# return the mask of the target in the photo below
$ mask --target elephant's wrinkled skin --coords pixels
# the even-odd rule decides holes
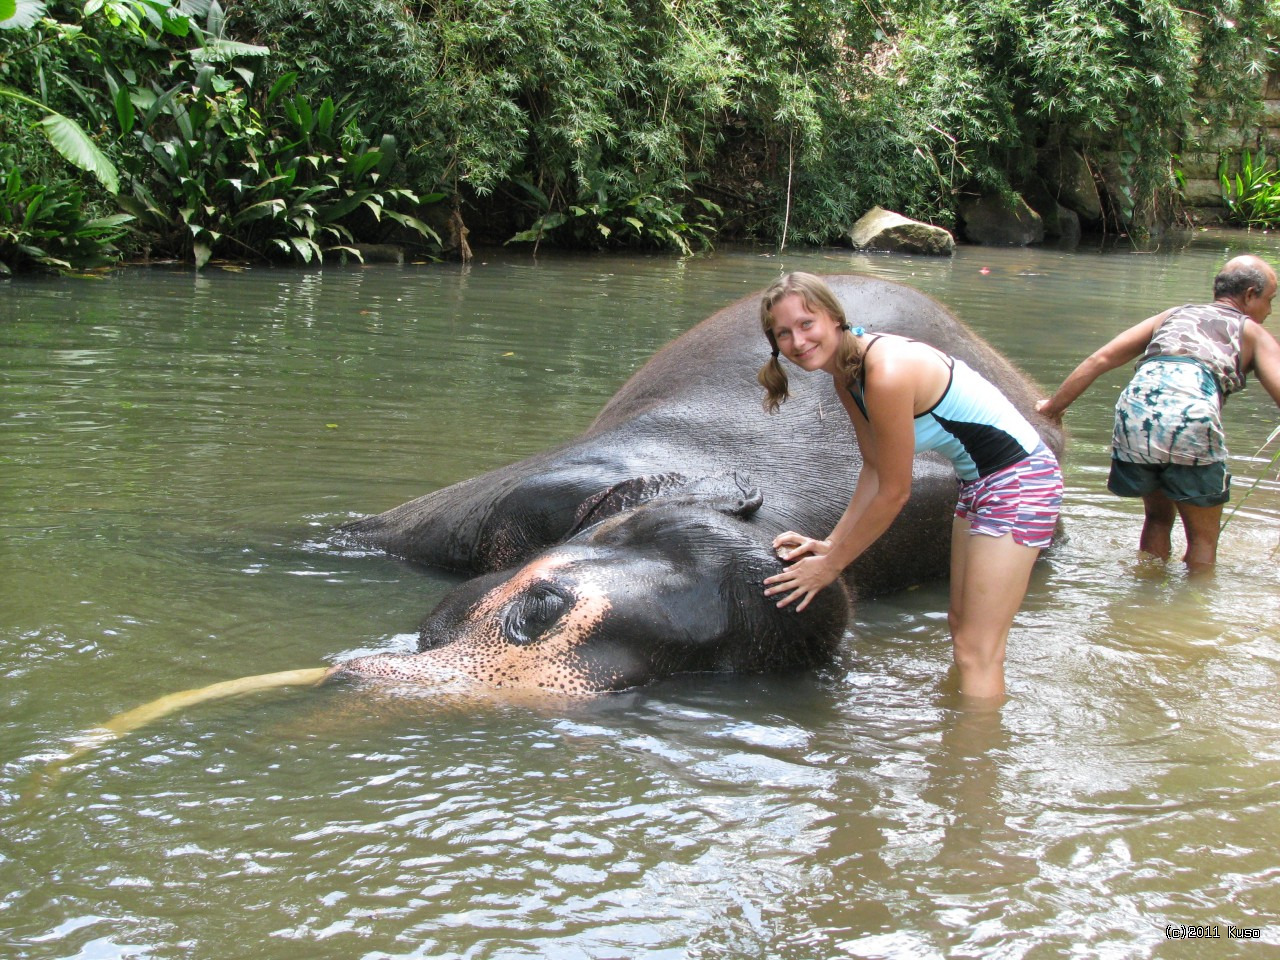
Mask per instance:
[[[621,689],[674,673],[715,670],[758,671],[816,665],[829,657],[843,633],[852,596],[871,597],[946,573],[957,480],[950,465],[933,454],[916,457],[912,496],[890,530],[803,613],[781,610],[762,594],[761,580],[781,567],[769,548],[774,535],[789,528],[821,536],[834,526],[851,494],[861,461],[852,428],[827,375],[788,368],[792,394],[777,415],[764,414],[755,372],[769,354],[758,324],[758,292],[720,311],[662,349],[616,393],[589,428],[572,443],[443,489],[343,528],[342,536],[422,564],[483,574],[451,591],[422,625],[418,654],[368,656],[341,665],[341,674],[433,682],[448,679],[583,692]],[[962,358],[1004,390],[1056,452],[1062,449],[1062,433],[1032,410],[1040,394],[1015,368],[935,301],[909,287],[867,276],[827,277],[854,325],[920,338]]]

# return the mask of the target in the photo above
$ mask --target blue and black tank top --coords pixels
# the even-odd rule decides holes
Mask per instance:
[[[976,480],[1008,467],[1030,455],[1043,443],[1038,433],[1001,391],[961,360],[939,351],[950,371],[946,388],[934,406],[914,417],[915,452],[937,451],[952,462],[961,480]],[[850,390],[853,400],[865,417],[867,413],[864,379],[860,376]],[[874,334],[864,351],[864,357],[881,337]]]

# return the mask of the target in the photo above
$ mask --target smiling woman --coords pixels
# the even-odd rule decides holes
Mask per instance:
[[[921,342],[897,335],[849,328],[842,305],[824,281],[809,273],[790,273],[775,281],[761,300],[761,322],[774,354],[758,375],[766,391],[765,408],[775,412],[788,391],[779,353],[804,371],[826,371],[854,427],[864,462],[847,508],[825,540],[790,531],[778,535],[772,544],[788,567],[765,580],[765,596],[780,595],[779,608],[795,603],[798,612],[887,531],[910,496],[914,454],[938,451],[953,463],[962,484],[952,532],[950,623],[961,692],[990,704],[1003,696],[1006,638],[1026,590],[1034,560],[1051,541],[1062,496],[1062,477],[1056,459],[1030,423],[997,388],[963,362]]]

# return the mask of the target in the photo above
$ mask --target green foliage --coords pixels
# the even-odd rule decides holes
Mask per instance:
[[[639,5],[621,0],[444,0],[406,5],[395,0],[261,0],[236,6],[232,15],[245,31],[285,52],[331,94],[352,89],[401,142],[413,145],[408,168],[421,183],[458,192],[497,223],[519,219],[507,236],[588,245],[654,241],[682,249],[664,230],[688,216],[693,235],[710,236],[713,225],[776,240],[789,227],[799,238],[828,243],[877,202],[923,219],[949,223],[959,191],[1016,189],[1035,174],[1037,155],[1065,144],[1105,158],[1117,217],[1131,217],[1174,189],[1169,155],[1194,123],[1237,120],[1255,109],[1269,35],[1278,26],[1276,5],[1266,0],[1125,0],[891,0],[877,4],[758,0],[687,0]]]
[[[291,75],[258,94],[255,73],[243,64],[264,59],[268,48],[227,38],[222,8],[212,0],[92,0],[84,4],[49,3],[49,17],[0,38],[0,81],[20,79],[24,88],[0,87],[0,94],[33,112],[49,142],[66,160],[98,177],[109,195],[126,188],[116,199],[134,222],[138,244],[157,254],[190,258],[201,267],[214,253],[311,262],[333,249],[357,256],[353,243],[395,229],[422,241],[439,242],[432,229],[414,216],[422,200],[396,178],[395,138],[370,141],[361,134],[354,108],[341,109],[333,99],[292,92],[298,77]],[[57,167],[25,149],[18,163],[19,173]],[[25,246],[43,251],[34,235]]]
[[[46,14],[46,4],[40,0],[0,0],[0,30],[22,29],[29,28]]]
[[[927,221],[950,224],[960,194],[1020,189],[1036,180],[1038,157],[1067,148],[1083,152],[1103,174],[1111,218],[1124,226],[1177,195],[1170,153],[1195,136],[1256,117],[1272,37],[1280,33],[1280,6],[1269,0],[887,0],[875,4],[774,0],[320,0],[224,0],[149,0],[0,0],[0,99],[0,137],[16,145],[25,183],[58,174],[70,163],[101,178],[85,187],[90,205],[108,199],[118,169],[141,246],[201,262],[216,254],[308,260],[392,230],[417,241],[435,238],[414,215],[425,200],[448,195],[465,211],[474,238],[593,247],[654,246],[688,254],[725,235],[831,243],[875,203]]]
[[[405,211],[423,203],[411,190],[387,182],[396,160],[395,139],[385,135],[376,148],[361,133],[354,108],[341,109],[328,97],[314,107],[304,95],[289,93],[298,78],[290,73],[276,82],[258,108],[247,85],[234,85],[211,66],[202,66],[192,85],[181,81],[166,89],[155,86],[148,96],[137,90],[119,104],[126,131],[134,129],[141,149],[128,160],[131,193],[119,200],[148,230],[159,255],[190,257],[199,269],[215,254],[313,262],[328,252],[343,252],[358,258],[356,231],[390,222],[420,239],[440,243],[432,228]]]
[[[1271,227],[1280,224],[1280,171],[1275,168],[1268,169],[1265,151],[1260,150],[1257,154],[1246,152],[1241,155],[1238,173],[1229,175],[1227,158],[1223,158],[1219,171],[1219,177],[1223,200],[1230,220],[1245,226]]]
[[[107,190],[114,193],[118,191],[118,173],[114,165],[87,134],[77,122],[55,111],[51,111],[37,123],[42,128],[50,143],[64,158],[81,169],[94,175]],[[8,87],[0,86],[0,97],[37,107],[43,107],[41,103]]]
[[[263,55],[268,51],[211,37],[201,30],[191,16],[210,13],[210,0],[181,0],[177,4],[164,0],[89,0],[81,6],[79,23],[66,23],[46,18],[47,4],[33,0],[8,0],[11,10],[0,9],[0,25],[14,30],[30,30],[30,44],[23,53],[33,53],[31,73],[12,71],[10,75],[31,82],[42,93],[52,86],[61,91],[73,93],[92,118],[96,120],[94,92],[72,76],[75,67],[85,65],[98,74],[107,61],[106,48],[98,45],[92,28],[105,23],[106,34],[115,42],[155,45],[154,36],[191,37],[199,44],[192,56],[207,59],[224,59],[231,55]],[[51,145],[71,164],[95,176],[109,193],[119,192],[117,168],[78,121],[48,106],[45,100],[0,83],[0,97],[47,110],[39,124]],[[65,47],[66,61],[59,56],[57,47]]]
[[[46,3],[30,0],[8,0],[8,4],[0,3],[0,27],[6,31],[0,50],[1,55],[14,43],[27,44],[23,52],[38,51],[29,64],[35,68],[30,74],[25,68],[29,65],[21,60],[16,64],[11,64],[8,57],[0,58],[0,64],[9,69],[0,70],[0,76],[15,81],[36,81],[33,93],[38,93],[45,86],[42,68],[48,60],[41,48],[47,40],[53,43],[73,42],[80,32],[78,28],[47,20],[45,29],[33,30],[48,13]],[[0,100],[35,108],[45,115],[35,123],[53,148],[73,165],[94,175],[109,192],[118,190],[118,175],[114,165],[77,121],[51,108],[41,99],[0,81]]]
[[[114,260],[117,252],[114,243],[127,230],[126,223],[132,218],[121,214],[98,218],[87,216],[83,191],[76,182],[64,178],[45,183],[25,183],[11,153],[0,151],[0,168],[8,171],[0,185],[0,273],[5,274],[43,267],[58,270],[82,269],[103,265]]]
[[[737,39],[748,11],[751,28],[774,43],[777,36],[777,4],[760,2],[732,4],[702,0],[639,6],[615,0],[450,0],[408,6],[388,0],[264,0],[233,11],[252,34],[272,44],[345,89],[355,89],[401,142],[416,145],[408,164],[424,184],[462,192],[477,209],[495,213],[494,220],[514,227],[502,238],[548,238],[565,245],[657,244],[681,251],[698,247],[711,233],[712,202],[697,195],[724,142],[725,121],[741,104],[759,63],[748,60]]]
[[[1141,194],[1170,185],[1169,156],[1187,122],[1194,78],[1195,44],[1178,8],[1168,0],[1134,0],[1120,4],[1105,0],[983,0],[942,0],[932,6],[932,13],[904,33],[898,65],[906,90],[903,112],[920,132],[924,148],[951,185],[994,189],[1021,184],[1034,173],[1038,151],[1065,142],[1073,146],[1117,151],[1118,167]]]
[[[661,185],[621,199],[611,195],[605,183],[599,181],[565,209],[553,209],[550,199],[531,183],[521,182],[543,212],[530,228],[513,236],[509,242],[539,242],[554,235],[562,245],[577,247],[652,246],[673,250],[687,256],[711,248],[715,227],[710,215],[723,212],[714,202],[701,199],[692,201],[702,209],[691,216],[685,215],[685,204],[671,201],[671,196],[689,192],[685,184]]]

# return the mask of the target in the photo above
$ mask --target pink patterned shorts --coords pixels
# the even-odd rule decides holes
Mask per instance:
[[[1009,532],[1017,543],[1036,548],[1047,547],[1052,539],[1063,495],[1063,480],[1059,465],[1052,452],[1042,445],[1028,457],[1008,467],[972,481],[961,481],[955,517],[970,521],[971,533],[999,537]]]

